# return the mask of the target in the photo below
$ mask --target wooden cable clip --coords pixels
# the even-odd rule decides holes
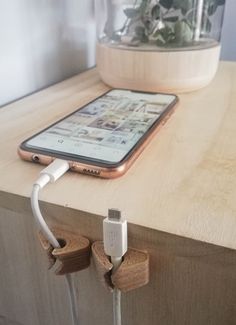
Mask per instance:
[[[60,262],[59,266],[55,270],[55,275],[62,275],[75,272],[82,270],[86,268],[90,265],[90,243],[88,239],[67,230],[57,228],[53,228],[52,231],[55,236],[58,240],[62,247],[60,248],[53,248],[51,244],[45,238],[41,232],[38,233],[40,242],[44,250],[46,251],[49,263],[49,269],[55,265],[56,261]]]
[[[103,285],[111,291],[113,291],[114,287],[124,292],[130,291],[136,289],[145,285],[149,282],[149,256],[147,252],[129,248],[127,252],[124,257],[124,260],[114,274],[112,274],[112,270],[113,266],[109,259],[109,257],[105,254],[104,249],[103,242],[97,241],[92,244],[92,253],[95,264],[99,278]]]

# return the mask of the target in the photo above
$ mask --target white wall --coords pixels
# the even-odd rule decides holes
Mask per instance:
[[[221,58],[225,60],[231,60],[236,61],[236,1],[234,0],[226,0],[226,5],[224,21],[223,29],[222,34],[222,47]]]
[[[93,0],[0,0],[0,105],[8,102],[41,88],[66,78],[95,64],[95,25],[93,17]]]

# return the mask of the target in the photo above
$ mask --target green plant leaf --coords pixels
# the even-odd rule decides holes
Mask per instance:
[[[212,24],[209,18],[205,16],[205,18],[202,23],[202,29],[205,33],[209,33],[211,31],[212,25]]]
[[[152,19],[156,20],[160,18],[160,7],[159,5],[155,5],[155,7],[154,5],[151,11],[151,13]]]
[[[193,37],[193,31],[186,21],[183,20],[181,21],[176,22],[174,29],[175,31],[175,38],[176,42],[180,44],[184,44],[189,42],[192,41]]]
[[[147,37],[145,27],[141,26],[136,26],[135,31],[136,37],[135,35],[135,40],[139,40],[144,43],[147,43],[149,40],[148,35]]]
[[[159,46],[167,44],[173,42],[175,38],[175,36],[174,32],[172,28],[168,26],[165,26],[165,27],[157,31],[154,36],[157,38],[157,45]]]
[[[182,0],[173,0],[173,8],[176,9],[181,9]]]
[[[191,11],[185,16],[185,20],[192,29],[196,27],[196,10],[192,11]]]
[[[123,10],[125,11],[124,12],[127,17],[133,19],[131,18],[135,18],[140,15],[140,11],[139,9],[131,8],[127,8]]]
[[[209,5],[207,11],[209,16],[212,16],[216,11],[218,7],[217,3],[215,2],[210,4]]]
[[[134,43],[137,47],[141,42],[143,43],[150,42],[155,42],[159,46],[174,47],[172,46],[178,47],[193,44],[194,38],[194,32],[196,28],[196,8],[197,0],[159,0],[155,1],[151,0],[143,0],[135,2],[135,4],[139,3],[139,7],[135,6],[124,9],[124,12],[128,19],[128,27],[132,26],[130,32],[134,33],[133,37]],[[225,0],[204,0],[204,9],[202,13],[202,23],[201,30],[203,35],[209,33],[212,28],[212,24],[209,18],[215,14],[218,7],[225,4]],[[119,36],[114,35],[114,39],[119,39]],[[162,23],[162,26],[159,27],[158,23]],[[127,24],[123,27],[127,29]]]
[[[143,35],[141,39],[142,42],[144,43],[148,43],[149,41],[149,39],[147,35]]]
[[[163,20],[167,22],[177,22],[179,18],[178,16],[172,16],[170,17],[164,17]]]
[[[135,32],[137,36],[141,36],[141,35],[145,34],[145,28],[142,26],[136,26],[135,28]]]
[[[152,21],[150,20],[144,20],[143,23],[147,31],[150,31],[152,26]]]
[[[173,3],[174,0],[160,0],[159,2],[161,6],[167,9],[170,9],[172,7]]]
[[[147,43],[149,40],[147,34],[146,36],[146,32],[145,27],[141,26],[136,26],[135,29],[135,35],[136,33],[135,39],[140,41],[144,43]]]
[[[148,0],[142,0],[141,4],[140,5],[139,9],[141,13],[142,16],[145,12],[147,8],[149,3],[148,4]]]
[[[158,46],[165,46],[165,42],[161,39],[157,39],[156,44]]]

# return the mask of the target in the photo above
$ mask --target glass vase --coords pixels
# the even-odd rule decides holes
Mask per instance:
[[[114,87],[151,91],[175,91],[180,92],[193,90],[206,86],[213,78],[217,69],[220,51],[220,39],[224,12],[225,0],[95,0],[96,6],[97,40],[97,66],[103,81]]]

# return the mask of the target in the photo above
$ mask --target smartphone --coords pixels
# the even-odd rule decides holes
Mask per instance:
[[[22,159],[46,165],[50,164],[55,158],[65,159],[69,162],[71,170],[95,176],[106,178],[114,178],[123,175],[137,158],[156,133],[159,128],[167,119],[173,111],[174,107],[178,100],[177,96],[166,94],[140,92],[118,89],[113,89],[50,126],[23,142],[18,149],[18,153]]]

